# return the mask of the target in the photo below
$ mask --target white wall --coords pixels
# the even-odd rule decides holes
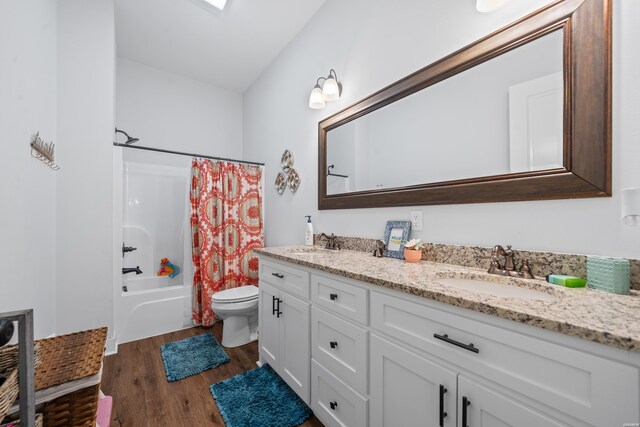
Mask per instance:
[[[411,208],[317,211],[317,124],[319,120],[521,16],[548,2],[532,0],[513,1],[496,13],[477,14],[473,1],[429,1],[407,0],[395,2],[356,0],[350,1],[328,0],[309,23],[244,95],[244,158],[267,161],[265,196],[267,245],[303,243],[304,215],[312,214],[316,231],[363,237],[382,237],[386,220],[408,219]],[[614,5],[614,75],[613,198],[424,207],[424,231],[412,235],[434,242],[488,246],[511,243],[516,248],[640,258],[640,230],[625,227],[620,220],[620,188],[640,185],[640,111],[640,81],[634,76],[640,66],[640,53],[634,45],[640,37],[637,19],[640,14],[640,1],[615,0]],[[335,68],[344,87],[342,99],[321,110],[310,110],[307,105],[309,94],[317,77],[328,73],[329,68]],[[293,150],[303,183],[295,195],[286,190],[281,197],[272,189],[283,149]]]
[[[57,197],[56,214],[57,236],[57,299],[56,303],[57,319],[56,333],[60,334],[102,326],[108,326],[112,335],[113,315],[112,285],[113,281],[113,148],[115,77],[115,54],[114,9],[113,0],[58,0],[58,158],[63,167],[57,174]]]
[[[32,133],[39,131],[46,142],[58,143],[56,130],[56,3],[49,0],[5,0],[0,3],[0,147],[2,151],[2,164],[0,168],[0,181],[3,185],[0,207],[0,257],[3,267],[0,282],[0,312],[28,308],[34,308],[35,337],[44,337],[54,333],[55,329],[55,222],[56,173],[30,155],[29,143]]]
[[[117,58],[116,111],[116,126],[141,140],[135,145],[140,145],[221,157],[242,158],[242,95],[185,77],[122,58]],[[191,158],[126,149],[124,151],[125,160],[179,166],[189,166]],[[118,141],[123,142],[127,139],[119,133]]]

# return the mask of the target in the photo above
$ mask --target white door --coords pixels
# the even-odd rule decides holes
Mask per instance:
[[[521,172],[563,167],[563,116],[564,96],[563,75],[559,72],[509,87],[510,163],[510,172]]]
[[[261,281],[259,285],[260,294],[259,297],[259,325],[260,329],[259,342],[260,359],[263,363],[267,363],[277,372],[279,372],[280,358],[280,340],[279,336],[280,332],[280,320],[277,315],[277,300],[279,296],[279,291],[273,287]]]
[[[280,314],[280,368],[278,372],[288,385],[309,405],[310,402],[310,304],[303,301],[284,292],[281,292]]]
[[[402,426],[433,426],[452,427],[456,426],[456,387],[457,373],[402,348],[373,334],[371,338],[370,357],[370,405],[371,411],[370,415],[371,425],[391,427]]]
[[[505,390],[504,395],[461,375],[458,378],[458,398],[460,427],[550,427],[569,426],[563,423],[507,397],[509,391]]]

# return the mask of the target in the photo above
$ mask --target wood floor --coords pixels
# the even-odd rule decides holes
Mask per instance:
[[[117,354],[106,357],[103,371],[102,388],[105,394],[112,396],[114,402],[111,427],[130,427],[225,426],[209,390],[210,385],[256,367],[258,356],[257,341],[235,349],[226,349],[230,362],[191,377],[172,383],[167,382],[159,349],[163,344],[211,331],[221,343],[222,324],[218,323],[212,328],[193,328],[120,345]],[[323,427],[317,418],[313,417],[301,425],[307,427]]]

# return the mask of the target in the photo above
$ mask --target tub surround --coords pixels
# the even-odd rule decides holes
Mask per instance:
[[[548,252],[530,251],[514,248],[518,259],[528,258],[530,260],[533,274],[537,277],[543,277],[549,274],[563,274],[586,278],[587,256]],[[487,269],[491,259],[491,248],[475,246],[461,246],[437,243],[427,243],[422,259],[426,261],[464,266],[482,269]],[[342,249],[372,253],[376,246],[376,239],[354,237],[338,236]],[[640,290],[640,260],[634,259],[629,259],[631,272],[631,289]],[[315,234],[315,244],[321,244],[325,241],[319,239],[319,234]]]
[[[373,257],[370,252],[348,250],[334,251],[323,250],[309,251],[309,247],[291,246],[255,249],[258,254],[364,282],[487,314],[626,350],[640,351],[640,296],[636,291],[627,297],[585,288],[579,289],[570,289],[548,284],[542,280],[531,280],[491,275],[484,270],[464,266],[428,261],[417,263],[407,263],[397,259]],[[454,277],[482,280],[531,288],[558,297],[553,301],[529,300],[493,296],[454,288],[437,282],[441,279]],[[354,244],[363,245],[362,241],[356,240]],[[346,247],[349,243],[346,238],[343,242]],[[320,250],[324,246],[315,246]]]

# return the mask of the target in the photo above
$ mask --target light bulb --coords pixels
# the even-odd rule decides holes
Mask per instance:
[[[338,84],[335,78],[330,75],[325,81],[322,90],[322,94],[325,101],[334,101],[338,100],[340,96],[340,92]]]
[[[309,102],[309,107],[312,109],[321,109],[325,107],[325,102],[323,98],[323,94],[322,90],[319,85],[316,84],[310,95]]]

